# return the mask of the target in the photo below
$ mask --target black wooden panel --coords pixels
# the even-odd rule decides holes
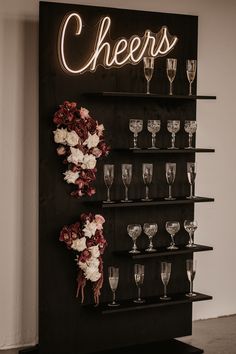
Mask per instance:
[[[79,76],[69,76],[61,70],[57,55],[57,36],[60,24],[65,14],[71,11],[79,12],[85,24],[82,49],[86,54],[90,48],[94,34],[94,28],[101,16],[109,15],[113,22],[110,36],[114,39],[124,36],[128,38],[133,34],[142,35],[147,27],[156,33],[162,25],[167,25],[171,34],[178,35],[179,43],[170,55],[178,58],[178,68],[173,91],[178,95],[186,95],[188,91],[188,84],[185,71],[185,59],[190,58],[197,58],[197,17],[190,16],[114,9],[42,2],[40,6],[40,45],[39,50],[40,60],[39,87],[40,169],[39,262],[40,273],[39,280],[39,333],[41,354],[83,354],[141,343],[146,343],[191,334],[192,304],[183,304],[162,308],[148,309],[141,311],[104,316],[96,312],[92,312],[81,306],[79,300],[75,298],[76,286],[76,268],[73,255],[57,240],[62,226],[76,221],[83,211],[101,212],[106,217],[105,232],[109,245],[104,257],[105,282],[100,301],[108,301],[111,296],[107,280],[107,265],[115,263],[119,265],[121,277],[117,295],[120,299],[132,298],[137,294],[132,274],[134,261],[127,258],[119,258],[112,252],[127,249],[132,245],[125,229],[128,223],[157,220],[159,226],[158,241],[160,246],[166,246],[170,240],[164,230],[165,221],[176,219],[183,223],[184,219],[194,217],[194,204],[187,205],[153,206],[146,208],[102,209],[101,204],[89,203],[89,198],[78,200],[71,198],[70,191],[74,188],[63,181],[64,166],[57,155],[52,132],[55,128],[52,122],[53,114],[64,100],[72,100],[89,109],[92,116],[104,124],[106,128],[106,139],[114,149],[127,149],[132,141],[132,135],[128,129],[129,118],[138,117],[145,121],[145,128],[140,135],[140,146],[147,147],[151,142],[146,127],[147,120],[157,118],[162,120],[162,128],[156,139],[159,146],[165,149],[170,143],[170,135],[166,130],[167,119],[181,119],[181,129],[176,138],[176,145],[182,148],[187,145],[187,136],[183,129],[184,119],[196,119],[196,100],[181,99],[165,100],[147,100],[141,96],[136,99],[128,97],[94,97],[84,94],[91,92],[113,91],[144,92],[145,86],[142,62],[136,66],[128,65],[122,68],[106,70],[100,66],[95,73],[89,73]],[[186,162],[195,160],[195,154],[155,155],[129,154],[126,150],[113,152],[107,159],[99,161],[96,185],[97,193],[91,200],[100,201],[105,198],[105,189],[102,172],[104,162],[114,162],[116,166],[115,183],[112,190],[116,199],[122,198],[123,194],[120,166],[124,162],[133,162],[135,174],[130,189],[130,196],[137,199],[143,196],[144,192],[141,176],[141,162],[153,161],[154,165],[154,181],[149,192],[155,197],[164,197],[167,193],[167,186],[165,180],[164,165],[166,161],[177,161],[177,176],[172,192],[182,198],[190,192],[186,174]],[[143,296],[161,295],[162,291],[160,275],[160,261],[167,258],[163,256],[158,259],[145,259],[146,271],[145,285],[143,289]],[[185,259],[190,255],[180,255],[168,258],[173,262],[173,271],[169,287],[171,293],[182,293],[189,288],[185,270]],[[155,71],[151,84],[151,91],[164,95],[168,92],[168,81],[166,77],[165,58],[156,59]],[[176,237],[177,244],[185,245],[188,235],[182,230]],[[92,304],[92,295],[88,285],[86,292],[86,304]],[[140,247],[145,247],[147,241],[143,235],[140,239]],[[72,48],[76,44],[72,40],[68,45]],[[74,49],[75,57],[80,54]]]

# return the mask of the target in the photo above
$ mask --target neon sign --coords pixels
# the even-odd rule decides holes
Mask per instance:
[[[178,37],[170,35],[166,26],[162,27],[159,32],[155,33],[147,29],[142,37],[134,35],[128,39],[124,38],[121,38],[116,41],[112,41],[108,42],[107,38],[109,34],[111,26],[111,19],[107,16],[101,19],[98,29],[93,51],[87,61],[73,68],[68,64],[68,53],[65,53],[65,38],[69,22],[73,20],[76,22],[76,30],[75,35],[80,36],[83,26],[82,20],[79,14],[74,12],[66,15],[62,22],[58,38],[58,54],[61,66],[65,72],[72,74],[82,74],[88,71],[95,72],[99,64],[108,69],[114,67],[118,68],[128,64],[136,65],[142,60],[144,56],[150,56],[155,58],[167,55],[175,46],[178,40]]]

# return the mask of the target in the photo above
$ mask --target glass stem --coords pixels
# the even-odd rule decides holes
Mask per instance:
[[[170,185],[168,186],[169,192],[169,199],[173,198],[172,197],[172,186]]]
[[[164,297],[167,297],[167,287],[164,283]]]
[[[156,142],[156,134],[152,134],[152,147],[155,148]]]
[[[136,148],[137,148],[137,139],[138,135],[135,133],[134,132],[133,143],[133,147]]]
[[[190,198],[193,198],[193,186],[194,185],[190,184]]]
[[[189,95],[192,95],[192,82],[190,82],[189,85]]]
[[[191,281],[190,284],[190,294],[193,294],[193,281]]]
[[[142,288],[138,287],[138,300],[141,300],[141,289]]]
[[[111,201],[110,196],[110,189],[111,188],[107,187],[107,202],[110,202]]]
[[[192,135],[190,132],[189,137],[189,148],[192,148]]]
[[[147,80],[147,94],[150,94],[150,89],[149,80]]]
[[[172,133],[171,143],[171,147],[174,148],[175,146],[175,133]]]
[[[171,235],[171,241],[172,239],[171,245],[174,246],[175,245],[174,236],[175,235]]]
[[[149,188],[147,184],[145,187],[145,199],[148,200],[149,198]]]
[[[173,95],[172,86],[172,82],[170,80],[170,90],[169,94],[172,95]]]
[[[113,293],[113,299],[112,304],[115,304],[116,302],[116,295],[114,290]]]
[[[136,240],[133,240],[133,250],[136,251],[137,249]]]
[[[129,187],[125,186],[125,201],[128,201],[128,188]]]
[[[153,248],[152,237],[150,237],[149,240],[149,248],[152,249]]]
[[[189,239],[189,243],[192,247],[193,243],[193,234],[191,231],[189,234],[190,241]]]

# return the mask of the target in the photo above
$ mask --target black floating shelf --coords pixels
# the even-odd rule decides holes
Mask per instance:
[[[167,306],[183,304],[189,304],[193,302],[196,302],[208,300],[212,300],[212,296],[207,295],[199,293],[196,293],[196,296],[188,297],[184,294],[178,294],[170,295],[172,300],[160,300],[158,296],[145,298],[146,302],[142,304],[136,304],[131,300],[119,301],[120,306],[114,307],[109,307],[108,304],[100,304],[97,308],[91,305],[85,306],[91,308],[95,310],[100,311],[103,315],[132,311],[143,310],[153,308]]]
[[[129,152],[135,154],[184,154],[203,153],[211,153],[215,152],[215,149],[209,148],[203,148],[183,149],[149,149],[145,148],[135,149],[128,149],[117,148],[110,150],[113,152]]]
[[[140,98],[144,98],[151,99],[149,98],[163,99],[167,99],[174,100],[178,99],[185,100],[209,99],[216,99],[216,96],[208,95],[191,95],[193,96],[185,95],[170,95],[151,93],[149,94],[136,92],[89,92],[91,93],[86,93],[86,95],[98,96],[103,97],[121,97]]]
[[[113,252],[115,256],[122,257],[128,257],[134,259],[139,259],[152,258],[166,256],[170,256],[184,254],[190,254],[194,252],[197,252],[212,251],[214,247],[201,245],[196,245],[196,247],[190,248],[183,246],[177,246],[180,248],[176,250],[169,250],[163,247],[157,247],[157,251],[155,252],[146,252],[143,250],[139,250],[142,252],[138,254],[133,254],[128,251],[115,251]]]
[[[131,202],[126,202],[116,201],[113,203],[102,203],[102,207],[105,208],[111,208],[140,207],[160,205],[168,205],[189,204],[197,203],[210,202],[214,202],[214,198],[204,197],[197,197],[193,199],[180,198],[176,198],[175,200],[154,199],[151,201],[146,202],[139,200],[135,200]]]

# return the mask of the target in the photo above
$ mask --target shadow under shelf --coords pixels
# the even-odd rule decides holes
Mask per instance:
[[[157,251],[153,252],[145,252],[145,250],[140,250],[140,253],[135,254],[129,253],[130,252],[126,250],[124,251],[115,251],[112,253],[116,256],[120,257],[124,257],[134,259],[139,259],[152,258],[166,256],[171,256],[183,254],[189,254],[197,252],[212,251],[214,247],[202,245],[195,245],[197,246],[191,248],[183,246],[180,246],[176,245],[180,248],[176,250],[169,250],[165,247],[157,247]]]
[[[182,304],[190,304],[194,302],[204,301],[208,300],[212,300],[212,296],[207,295],[195,292],[196,296],[188,297],[184,294],[170,294],[172,300],[162,300],[157,296],[149,297],[145,297],[145,303],[141,304],[137,304],[133,302],[133,299],[129,300],[125,300],[119,301],[120,306],[114,307],[109,307],[107,303],[100,304],[96,307],[93,305],[85,305],[84,307],[88,308],[92,310],[97,311],[104,315],[124,312],[142,310],[159,307],[170,306]]]
[[[147,201],[147,202],[139,200],[135,200],[131,202],[128,202],[114,201],[114,203],[110,203],[102,202],[102,207],[105,208],[115,208],[136,207],[140,207],[160,205],[168,205],[189,204],[197,203],[210,202],[214,202],[214,198],[196,196],[194,199],[188,199],[184,197],[178,197],[174,200],[166,200],[162,198],[156,199],[151,200],[153,201]]]

